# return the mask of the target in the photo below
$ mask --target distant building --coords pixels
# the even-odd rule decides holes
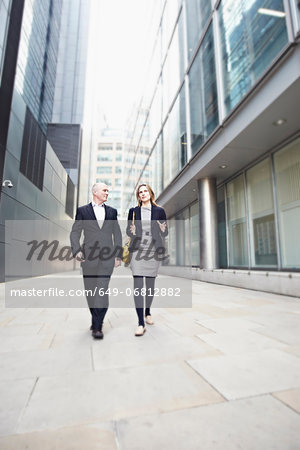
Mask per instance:
[[[123,175],[124,153],[124,139],[123,130],[106,128],[106,129],[101,130],[97,145],[96,161],[94,165],[94,176],[93,178],[95,182],[103,182],[109,186],[109,193],[108,204],[118,210],[119,216],[122,216],[122,195]]]

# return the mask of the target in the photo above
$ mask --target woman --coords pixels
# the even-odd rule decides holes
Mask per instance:
[[[166,215],[164,209],[156,204],[154,193],[150,186],[146,184],[140,184],[136,191],[136,197],[138,202],[138,206],[129,210],[126,234],[131,238],[129,249],[131,253],[131,260],[130,265],[134,280],[134,297],[136,309],[138,317],[138,327],[135,333],[136,336],[141,336],[146,332],[144,316],[147,324],[154,325],[150,310],[153,298],[155,281],[160,264],[165,255],[165,249],[163,245],[163,237],[167,236],[168,232],[166,220]],[[145,294],[146,304],[145,315],[144,313],[144,292]],[[145,277],[145,289],[143,289],[144,282]]]

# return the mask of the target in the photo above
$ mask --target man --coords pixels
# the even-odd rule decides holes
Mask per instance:
[[[78,208],[70,236],[71,245],[73,254],[76,259],[81,262],[86,296],[92,317],[92,326],[91,324],[92,336],[96,339],[103,339],[103,334],[102,327],[104,318],[108,308],[109,299],[108,290],[110,278],[114,268],[121,265],[122,249],[122,237],[117,218],[117,210],[105,204],[107,200],[109,191],[107,185],[103,183],[97,183],[92,186],[93,201],[86,205]],[[80,239],[83,230],[84,236],[83,245],[80,244]]]

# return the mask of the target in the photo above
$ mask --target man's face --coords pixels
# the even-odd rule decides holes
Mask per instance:
[[[99,184],[94,190],[93,194],[94,198],[94,201],[98,204],[100,204],[106,202],[109,194],[108,186],[104,184]]]

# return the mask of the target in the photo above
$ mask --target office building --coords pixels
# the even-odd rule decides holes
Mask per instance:
[[[152,184],[158,197],[158,202],[165,207],[169,221],[169,239],[170,265],[163,270],[170,274],[184,273],[186,267],[193,278],[214,282],[295,295],[299,295],[300,243],[299,238],[300,202],[300,138],[299,115],[300,91],[300,23],[299,2],[295,0],[211,0],[167,0],[161,3],[161,13],[150,63],[151,70],[143,98],[148,100],[142,106],[150,111],[145,120],[150,126],[150,155],[144,170],[152,170]],[[176,239],[182,243],[175,252],[171,250]],[[143,131],[132,140],[138,142],[143,136]],[[137,158],[140,150],[137,143],[134,148]],[[142,170],[135,183],[144,179]],[[132,197],[128,205],[134,201],[134,187],[132,187]]]
[[[4,280],[5,220],[45,220],[54,226],[60,222],[74,217],[76,201],[80,155],[81,125],[78,121],[82,112],[83,93],[79,93],[78,86],[84,86],[84,72],[77,73],[78,66],[82,71],[85,61],[68,71],[63,68],[66,48],[77,47],[70,55],[69,65],[76,61],[79,50],[83,53],[83,45],[72,44],[72,39],[75,35],[73,26],[79,26],[73,19],[75,14],[81,20],[88,21],[88,15],[74,9],[70,17],[70,3],[65,0],[5,0],[0,3],[1,12],[0,61],[1,76],[0,97],[0,130],[1,162],[0,166],[2,182],[8,180],[2,188],[0,200],[1,230],[0,250],[1,254],[1,279]],[[58,91],[67,78],[72,85],[76,83],[68,102],[68,94]],[[72,143],[72,147],[65,153],[60,153],[61,138],[65,137]],[[67,34],[68,26],[70,31],[68,42],[60,39],[62,29]],[[68,106],[68,111],[58,112],[63,104]],[[50,264],[44,271],[58,270]],[[87,30],[87,24],[83,27],[80,39]],[[72,24],[66,23],[67,17],[73,20]],[[72,265],[65,264],[64,271]],[[53,118],[57,121],[55,130]],[[76,108],[70,111],[71,105]]]

